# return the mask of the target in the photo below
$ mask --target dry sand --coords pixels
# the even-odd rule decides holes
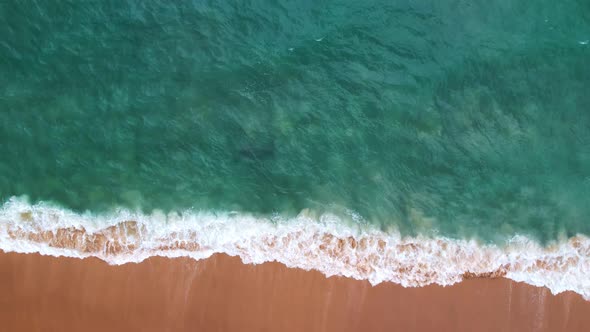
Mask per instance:
[[[288,268],[278,262],[258,265],[245,265],[237,258],[219,254],[199,262],[189,259],[152,258],[141,263],[111,266],[97,259],[56,258],[34,254],[0,253],[0,331],[340,331],[590,331],[590,303],[574,293],[551,294],[548,289],[535,287],[501,278],[493,279],[471,279],[449,287],[433,286],[408,289],[388,282],[372,287],[368,282],[339,277],[327,278],[319,272]]]

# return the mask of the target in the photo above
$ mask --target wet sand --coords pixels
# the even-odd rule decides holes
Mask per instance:
[[[470,279],[452,286],[444,287],[434,285],[420,288],[406,288],[390,283],[383,283],[374,287],[367,282],[340,277],[327,278],[319,272],[288,268],[278,263],[245,266],[239,258],[220,255],[198,262],[185,258],[152,258],[141,263],[111,266],[97,259],[58,258],[33,254],[0,253],[0,330],[7,331],[497,331],[590,331],[590,302],[571,292],[553,295],[545,288],[539,288],[501,278]]]

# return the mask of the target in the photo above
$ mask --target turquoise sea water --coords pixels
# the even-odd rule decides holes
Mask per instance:
[[[590,2],[581,0],[421,1],[32,1],[0,1],[0,201],[25,194],[33,202],[50,202],[70,209],[99,213],[121,207],[136,209],[238,211],[264,215],[292,216],[304,209],[350,216],[356,221],[412,235],[435,232],[452,237],[476,237],[492,240],[519,233],[547,241],[562,235],[590,234]]]

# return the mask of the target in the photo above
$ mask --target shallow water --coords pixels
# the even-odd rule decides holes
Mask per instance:
[[[590,235],[590,93],[590,2],[584,1],[414,1],[229,1],[186,1],[180,2],[122,1],[0,2],[0,175],[0,200],[25,195],[33,202],[51,202],[65,208],[102,214],[121,208],[146,211],[235,211],[265,216],[294,217],[303,209],[336,215],[386,230],[399,230],[403,235],[433,234],[498,242],[517,234],[528,235],[544,242],[577,234]]]

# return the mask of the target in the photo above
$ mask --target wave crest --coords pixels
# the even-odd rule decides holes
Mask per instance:
[[[242,214],[193,212],[164,214],[156,211],[149,215],[120,210],[108,216],[80,214],[45,204],[29,205],[26,201],[12,198],[0,210],[0,250],[74,257],[97,257],[111,264],[138,262],[152,256],[206,258],[217,252],[240,257],[246,263],[280,262],[290,267],[318,270],[327,276],[338,275],[369,281],[374,284],[386,281],[394,282],[406,287],[414,287],[432,284],[449,285],[468,278],[491,277],[504,277],[538,286],[547,286],[554,294],[571,289],[590,300],[590,238],[580,235],[545,247],[523,236],[516,236],[503,246],[481,244],[474,240],[458,240],[441,237],[403,237],[399,234],[348,226],[334,215],[324,215],[314,219],[304,212],[294,219],[273,221]]]

